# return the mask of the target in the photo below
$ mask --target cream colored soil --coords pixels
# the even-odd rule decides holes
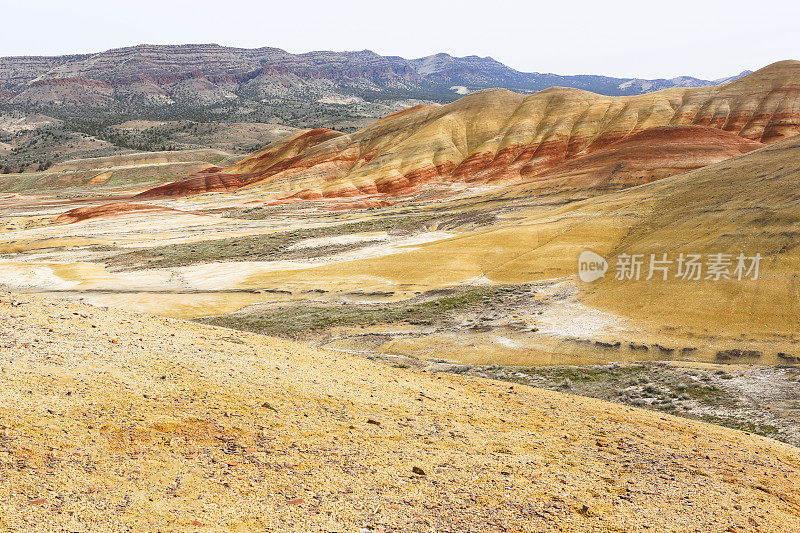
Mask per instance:
[[[357,233],[359,234],[343,235],[328,237],[322,237],[306,239],[289,246],[288,250],[294,250],[312,248],[331,245],[339,245],[356,244],[366,242],[386,241],[391,237],[386,233]]]
[[[169,269],[144,269],[133,272],[108,272],[102,263],[95,262],[77,247],[90,244],[111,245],[123,248],[136,248],[258,235],[275,232],[275,223],[271,221],[252,221],[189,213],[170,212],[166,213],[131,213],[33,229],[21,229],[4,233],[0,245],[0,253],[28,252],[41,249],[41,253],[29,253],[12,261],[0,261],[0,284],[9,290],[37,290],[42,291],[63,290],[78,287],[83,290],[225,290],[241,288],[249,278],[267,273],[307,269],[311,266],[342,263],[413,251],[418,246],[452,237],[452,233],[436,231],[407,236],[369,235],[345,235],[340,238],[310,239],[297,244],[303,248],[331,244],[353,244],[363,241],[376,241],[365,247],[325,257],[292,261],[237,261],[199,264]],[[231,306],[224,305],[215,310],[209,309],[208,314],[227,312]],[[197,316],[194,312],[182,316]],[[180,306],[189,310],[194,306]]]
[[[732,430],[589,399],[487,380],[393,368],[345,354],[322,351],[285,341],[168,319],[112,311],[31,296],[0,295],[0,514],[4,528],[17,531],[358,531],[368,527],[373,531],[800,531],[800,450]],[[425,476],[412,474],[412,467],[423,468]]]
[[[109,307],[170,317],[185,318],[193,318],[218,313],[231,313],[243,307],[266,302],[271,303],[292,299],[290,295],[263,294],[247,292],[224,292],[220,291],[203,293],[141,292],[62,292],[42,293],[51,297],[79,300],[98,307]]]

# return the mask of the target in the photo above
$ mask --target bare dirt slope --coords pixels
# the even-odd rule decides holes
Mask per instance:
[[[0,298],[0,426],[0,515],[5,529],[32,531],[137,530],[382,531],[599,531],[800,531],[800,500],[795,489],[800,476],[798,449],[735,431],[594,400],[474,378],[423,374],[257,335],[25,296],[18,302],[5,293]]]

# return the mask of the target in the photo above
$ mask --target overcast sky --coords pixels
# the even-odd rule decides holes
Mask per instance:
[[[518,70],[567,74],[602,74],[626,77],[672,77],[683,74],[716,79],[786,58],[800,59],[800,2],[794,0],[707,1],[703,0],[633,1],[510,1],[496,0],[443,2],[411,0],[360,2],[341,0],[284,0],[279,2],[247,0],[138,0],[126,2],[77,0],[0,0],[0,55],[51,55],[91,52],[143,43],[158,44],[211,43],[244,47],[275,46],[295,53],[316,50],[373,50],[381,54],[415,58],[443,51],[451,54],[490,56]]]

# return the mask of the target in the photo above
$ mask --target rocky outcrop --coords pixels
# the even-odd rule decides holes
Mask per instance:
[[[115,102],[113,98],[114,91],[112,87],[103,81],[81,78],[58,78],[34,81],[22,92],[11,98],[10,103],[26,105],[48,105],[53,104],[94,107],[101,106],[114,106]]]

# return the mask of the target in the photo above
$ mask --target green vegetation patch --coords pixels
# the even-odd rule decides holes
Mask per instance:
[[[298,306],[271,308],[254,313],[237,313],[218,316],[197,318],[198,322],[276,336],[293,337],[304,333],[322,331],[336,327],[400,323],[416,325],[432,325],[452,320],[451,312],[482,306],[485,298],[489,297],[499,288],[475,288],[431,300],[412,303],[389,304],[384,306],[351,306],[347,305],[315,306],[302,305]]]
[[[739,419],[732,417],[726,417],[710,415],[704,415],[697,418],[703,421],[746,432],[769,437],[774,437],[779,433],[779,429],[773,425],[767,424],[761,424]]]
[[[600,382],[618,383],[629,376],[648,371],[648,367],[641,365],[622,365],[615,367],[532,367],[524,371],[528,374],[539,376],[550,381],[556,382],[562,380],[568,379],[574,382]]]
[[[313,247],[296,250],[289,249],[292,245],[307,239],[363,233],[384,231],[392,233],[413,233],[424,228],[430,217],[408,217],[396,218],[386,217],[382,219],[333,225],[318,228],[293,230],[258,235],[167,245],[131,251],[110,257],[107,261],[108,268],[119,270],[130,270],[140,268],[161,268],[185,266],[199,263],[225,261],[257,261],[321,257],[374,244],[369,242]]]

